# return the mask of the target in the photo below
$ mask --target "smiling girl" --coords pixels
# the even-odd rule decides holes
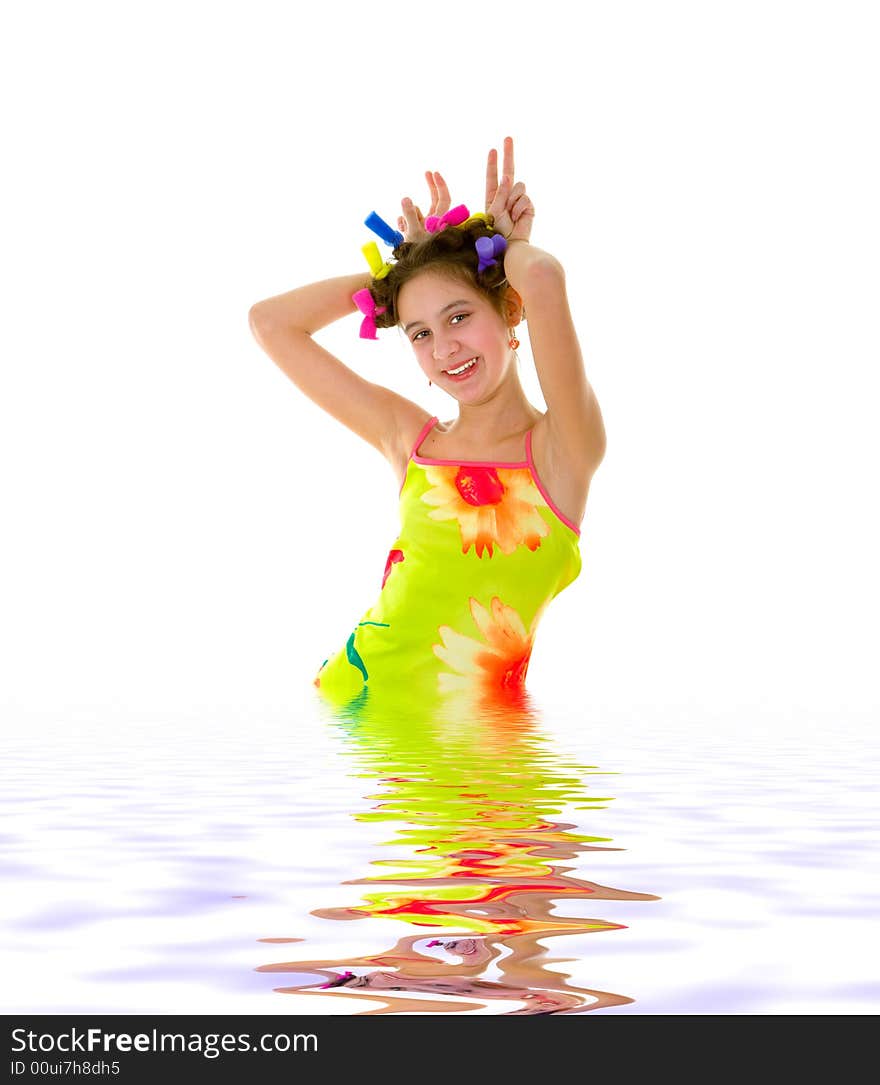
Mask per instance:
[[[372,272],[324,280],[254,304],[249,323],[259,345],[308,397],[380,451],[389,461],[400,483],[401,531],[389,550],[378,601],[359,621],[345,644],[319,667],[314,683],[331,701],[362,704],[374,695],[399,694],[414,704],[458,694],[479,707],[510,703],[522,696],[537,623],[549,603],[581,570],[579,539],[591,479],[605,452],[602,414],[587,378],[568,303],[564,270],[554,256],[529,244],[535,210],[522,182],[514,183],[513,140],[507,137],[500,183],[495,149],[488,153],[485,214],[469,215],[465,207],[453,208],[441,175],[427,173],[432,200],[428,218],[405,197],[397,235],[380,221],[378,232],[392,243],[392,261],[381,262],[376,246],[364,246]],[[314,332],[358,309],[362,312],[361,336],[374,339],[377,328],[397,327],[405,334],[424,375],[458,402],[458,417],[444,423],[411,400],[359,376],[313,340]],[[516,328],[527,317],[531,347],[546,408],[543,412],[529,402],[518,379]]]

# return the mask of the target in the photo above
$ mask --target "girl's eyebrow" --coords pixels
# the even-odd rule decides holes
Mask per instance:
[[[459,299],[448,304],[441,309],[436,316],[440,316],[447,311],[455,307],[468,304],[467,300]],[[404,332],[408,332],[411,328],[420,323],[424,323],[422,321],[416,320],[405,325]]]

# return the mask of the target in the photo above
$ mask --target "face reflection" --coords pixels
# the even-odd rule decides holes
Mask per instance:
[[[509,366],[512,357],[508,343],[508,332],[503,319],[485,296],[462,281],[431,272],[423,272],[408,281],[400,290],[397,300],[398,317],[423,371],[430,380],[459,399],[471,401],[481,398],[498,384]],[[464,376],[449,373],[473,359],[477,359]]]

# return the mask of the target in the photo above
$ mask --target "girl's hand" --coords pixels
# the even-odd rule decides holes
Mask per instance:
[[[497,152],[494,148],[489,151],[486,176],[486,211],[493,216],[495,229],[502,233],[508,240],[529,240],[535,212],[532,202],[525,192],[525,185],[521,182],[514,183],[514,162],[513,139],[507,136],[504,141],[504,156],[501,183],[498,183]]]
[[[403,215],[398,218],[398,228],[404,235],[405,241],[412,242],[431,236],[424,228],[425,217],[409,197],[404,197],[401,203]],[[426,171],[425,176],[428,183],[431,200],[428,215],[442,216],[451,206],[451,198],[445,181],[438,171]]]

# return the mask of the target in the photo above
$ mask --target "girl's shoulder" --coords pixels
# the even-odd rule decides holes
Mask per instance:
[[[394,457],[392,466],[401,484],[406,474],[407,465],[421,433],[434,418],[428,411],[413,402],[409,403],[400,409],[397,419],[397,438],[394,448]]]

